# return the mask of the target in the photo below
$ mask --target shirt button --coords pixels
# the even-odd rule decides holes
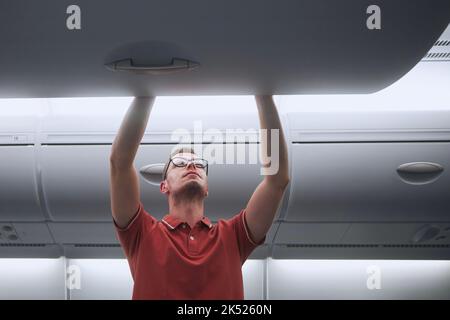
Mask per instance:
[[[192,236],[190,236],[190,240],[194,240],[194,237]]]

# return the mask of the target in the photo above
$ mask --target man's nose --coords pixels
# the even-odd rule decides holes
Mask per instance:
[[[195,166],[194,162],[190,161],[190,163],[189,161],[187,167],[188,171],[191,166],[196,170],[196,166]]]

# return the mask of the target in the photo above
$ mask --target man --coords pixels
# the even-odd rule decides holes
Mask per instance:
[[[265,175],[251,197],[245,209],[230,219],[221,219],[214,226],[204,214],[204,199],[208,196],[207,162],[196,155],[193,150],[184,148],[172,153],[165,167],[159,190],[167,196],[170,211],[160,222],[144,209],[139,197],[139,185],[138,176],[133,164],[136,153],[144,133],[155,97],[139,97],[134,99],[125,117],[113,144],[110,157],[111,203],[113,219],[118,237],[128,261],[134,282],[133,299],[244,299],[241,265],[258,245],[263,244],[289,181],[287,149],[278,114],[272,96],[255,96],[262,129],[279,129],[279,165],[276,174]],[[261,149],[270,152],[271,131],[268,130],[267,139],[261,139]],[[268,158],[263,158],[263,167],[269,167]]]

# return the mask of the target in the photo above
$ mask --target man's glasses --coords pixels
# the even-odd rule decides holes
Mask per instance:
[[[205,170],[207,176],[208,174],[208,161],[204,159],[199,158],[189,159],[182,157],[174,157],[170,159],[166,169],[163,175],[163,180],[167,179],[166,178],[167,172],[170,166],[170,163],[172,163],[177,167],[186,167],[192,162],[197,168]]]

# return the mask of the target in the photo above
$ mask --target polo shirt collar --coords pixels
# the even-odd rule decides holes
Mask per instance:
[[[168,214],[164,216],[162,220],[163,224],[170,230],[174,230],[181,224],[185,222],[172,215]],[[200,220],[203,224],[209,228],[212,228],[212,224],[208,217],[204,216],[203,216],[201,220]]]

